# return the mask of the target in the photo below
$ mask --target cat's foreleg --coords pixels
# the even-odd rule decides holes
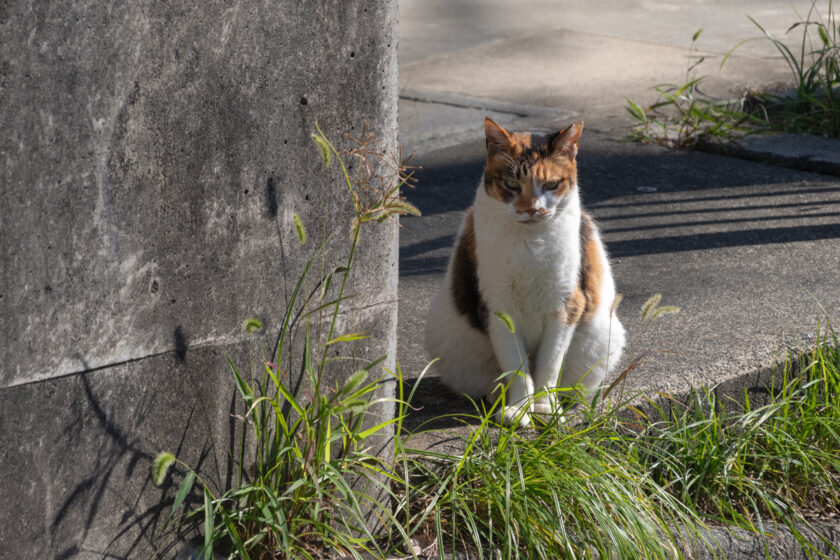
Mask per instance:
[[[528,400],[534,389],[533,381],[529,371],[527,355],[521,337],[515,333],[511,333],[501,321],[492,320],[489,326],[488,333],[502,373],[507,375],[498,382],[506,387],[505,391],[504,408],[498,411],[499,420],[509,425],[530,426],[530,410],[523,410],[523,407],[528,407]]]
[[[553,317],[547,320],[545,329],[541,338],[533,377],[535,389],[543,394],[535,400],[533,407],[536,414],[550,414],[558,409],[557,396],[556,391],[551,391],[558,386],[558,379],[563,368],[565,357],[574,333],[575,327],[564,322],[561,318]]]

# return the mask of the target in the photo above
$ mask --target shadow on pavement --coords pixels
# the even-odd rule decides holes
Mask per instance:
[[[584,146],[580,160],[581,196],[601,227],[610,254],[617,258],[643,255],[840,238],[840,187],[819,183],[824,177],[763,164],[692,152],[671,152],[655,146],[638,146],[596,138],[591,146]],[[408,193],[408,199],[419,207],[424,216],[415,222],[406,220],[401,237],[400,275],[404,277],[444,273],[460,220],[459,214],[471,205],[483,167],[484,149],[480,142],[432,153],[418,159],[417,188]],[[654,237],[642,237],[645,232],[660,233]]]

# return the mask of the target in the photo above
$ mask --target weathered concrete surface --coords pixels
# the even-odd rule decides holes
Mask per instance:
[[[214,485],[224,485],[235,474],[227,455],[228,446],[242,426],[230,414],[242,411],[226,370],[226,351],[238,362],[247,362],[247,344],[190,349],[182,357],[173,352],[92,372],[12,387],[1,392],[0,423],[4,450],[3,469],[6,482],[0,486],[0,541],[4,558],[99,558],[116,551],[127,557],[148,557],[154,531],[169,512],[163,491],[153,486],[148,476],[150,463],[159,451],[165,448],[191,460]],[[167,490],[177,489],[183,476],[183,472],[169,477]]]
[[[5,387],[82,370],[79,353],[91,368],[174,350],[182,337],[186,344],[222,343],[235,339],[244,314],[268,317],[289,287],[277,281],[278,268],[294,279],[296,268],[282,258],[294,249],[277,234],[291,231],[291,214],[298,211],[314,232],[326,201],[330,215],[348,216],[347,200],[316,195],[330,176],[322,171],[309,138],[317,119],[333,139],[367,122],[393,140],[394,18],[390,8],[364,2],[316,6],[209,3],[164,6],[154,3],[133,3],[104,10],[96,1],[53,4],[18,2],[5,9],[3,36],[2,138],[4,218],[2,330],[6,343],[0,378]]]
[[[721,69],[720,61],[739,41],[760,36],[761,32],[746,16],[752,16],[777,38],[796,47],[800,29],[786,32],[799,13],[805,16],[812,4],[807,0],[747,0],[742,2],[647,0],[601,0],[583,3],[572,0],[531,0],[513,3],[502,0],[404,0],[400,3],[401,25],[400,56],[400,91],[413,99],[423,97],[433,100],[441,96],[480,98],[486,103],[539,106],[547,110],[578,112],[590,125],[595,118],[602,125],[627,127],[626,97],[644,106],[658,99],[651,87],[658,84],[684,84],[692,77],[704,77],[701,90],[725,98],[739,97],[745,90],[789,81],[792,73],[768,40],[752,41],[740,46]],[[408,150],[424,149],[412,140],[433,136],[434,118],[405,121],[410,116],[401,110]],[[827,13],[827,1],[815,4],[822,15]],[[704,30],[692,47],[691,37],[699,28]],[[703,62],[689,73],[688,68],[703,58]]]
[[[232,387],[223,352],[243,361],[241,320],[255,315],[265,322],[265,346],[273,346],[282,314],[306,259],[319,242],[325,222],[334,233],[327,262],[343,264],[352,207],[335,166],[326,171],[310,138],[317,121],[331,139],[346,147],[342,133],[360,133],[365,122],[381,137],[386,152],[396,146],[396,4],[360,0],[314,4],[243,2],[139,2],[115,5],[89,0],[46,3],[19,0],[0,6],[0,152],[3,207],[0,216],[0,330],[4,358],[0,364],[0,474],[4,479],[0,512],[2,555],[14,557],[95,557],[146,556],[162,493],[148,484],[150,458],[161,448],[177,449],[187,462],[200,465],[223,483],[226,470]],[[342,332],[367,330],[372,336],[353,349],[359,360],[395,354],[397,223],[389,222],[364,233],[340,326]],[[291,220],[298,212],[312,240],[301,249]]]
[[[260,352],[259,337],[249,341],[192,347],[97,370],[4,389],[0,394],[0,433],[4,455],[0,464],[6,481],[0,487],[0,540],[3,558],[148,558],[154,548],[169,558],[172,535],[162,536],[156,532],[169,514],[173,497],[184,475],[178,466],[162,488],[153,487],[149,475],[151,462],[160,450],[169,450],[195,468],[219,492],[236,480],[237,466],[230,461],[230,448],[237,446],[243,423],[235,416],[244,414],[241,399],[235,389],[226,356],[230,356],[245,379],[251,379],[248,369],[249,350],[255,358]],[[392,305],[381,305],[363,317],[345,318],[342,322],[370,334],[372,343],[358,354],[365,357],[381,351],[392,335]]]

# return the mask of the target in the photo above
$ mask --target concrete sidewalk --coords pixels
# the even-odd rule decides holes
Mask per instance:
[[[629,332],[628,355],[650,350],[655,354],[628,379],[628,388],[683,393],[691,383],[755,383],[751,375],[771,367],[788,347],[807,343],[825,321],[822,308],[840,326],[840,180],[836,177],[705,153],[681,152],[623,142],[633,123],[625,110],[625,97],[649,104],[652,84],[684,80],[687,67],[701,54],[708,58],[696,71],[708,75],[706,90],[727,97],[786,80],[790,71],[767,42],[750,42],[719,71],[720,58],[739,40],[758,35],[746,12],[779,36],[797,19],[788,2],[760,0],[733,2],[603,1],[582,6],[570,1],[401,1],[400,133],[406,151],[416,151],[419,184],[407,197],[423,211],[423,217],[402,219],[400,271],[399,358],[406,376],[419,374],[428,359],[422,348],[422,329],[427,305],[441,279],[462,214],[472,202],[485,158],[482,121],[485,114],[514,130],[555,130],[575,117],[586,120],[579,157],[581,194],[599,223],[612,258],[618,289],[625,296],[619,313]],[[467,406],[431,381],[420,390],[421,418]],[[639,320],[640,305],[653,293],[663,293],[663,303],[681,306],[682,312],[643,326]],[[689,48],[693,32],[705,28],[693,51]],[[805,13],[809,2],[794,2]]]

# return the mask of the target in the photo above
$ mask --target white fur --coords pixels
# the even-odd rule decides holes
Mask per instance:
[[[477,397],[492,393],[501,373],[519,370],[525,375],[510,375],[506,398],[511,407],[502,414],[505,421],[529,425],[528,411],[521,412],[518,406],[536,391],[579,384],[589,389],[599,386],[618,361],[625,342],[624,329],[616,317],[611,315],[615,289],[608,262],[602,255],[604,272],[599,307],[585,323],[568,326],[556,316],[555,311],[564,309],[565,303],[577,284],[580,261],[580,235],[581,206],[576,186],[563,196],[535,187],[538,194],[537,207],[550,210],[545,217],[517,213],[512,204],[504,204],[486,194],[482,179],[474,204],[474,222],[478,268],[479,290],[488,308],[488,335],[472,327],[456,309],[450,288],[453,263],[451,259],[444,283],[432,301],[426,320],[426,348],[432,357],[441,358],[435,367],[443,382],[456,391]],[[515,335],[493,313],[500,311],[508,314],[515,323]],[[544,412],[549,404],[542,400],[534,406],[536,412]],[[533,372],[526,356],[537,358]]]

